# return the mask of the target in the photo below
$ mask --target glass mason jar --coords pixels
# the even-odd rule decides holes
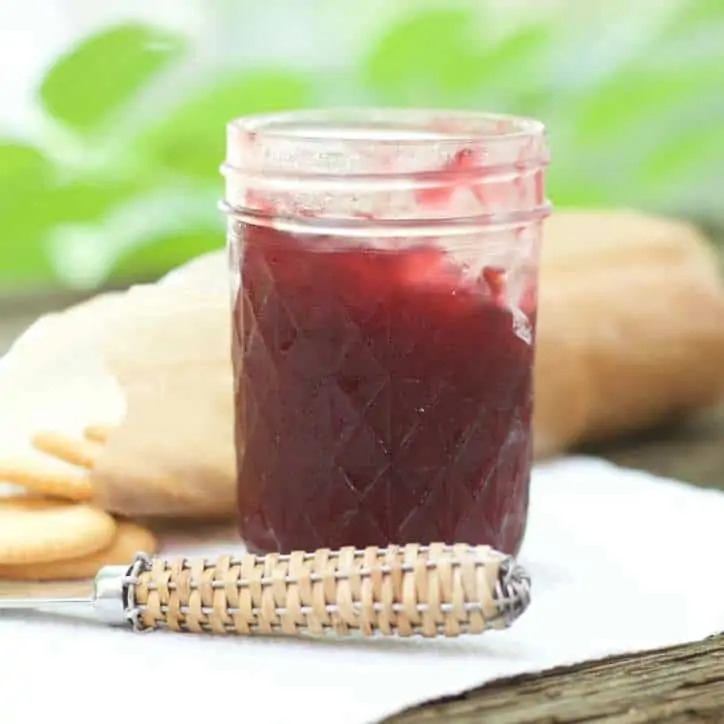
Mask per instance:
[[[431,542],[489,544],[507,553],[517,553],[525,531],[532,447],[531,434],[539,243],[543,218],[549,213],[543,184],[548,153],[543,125],[533,120],[480,113],[415,110],[296,111],[242,118],[228,125],[225,202],[232,283],[240,529],[249,549],[260,552]]]

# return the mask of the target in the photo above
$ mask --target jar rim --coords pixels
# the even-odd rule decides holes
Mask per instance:
[[[321,228],[321,219],[348,227],[362,219],[368,226],[371,220],[408,230],[408,222],[468,223],[471,219],[484,220],[486,224],[531,219],[547,214],[543,175],[550,158],[543,122],[528,118],[470,110],[379,108],[359,109],[341,108],[286,111],[253,115],[235,119],[227,125],[227,157],[220,170],[226,181],[226,210],[253,216],[295,217],[301,225],[312,219]]]
[[[257,140],[292,140],[306,144],[327,143],[331,140],[341,140],[350,144],[355,143],[389,145],[400,147],[418,145],[422,142],[433,142],[437,145],[475,143],[509,143],[545,135],[545,125],[540,121],[530,117],[474,110],[385,107],[381,108],[345,107],[346,108],[290,110],[241,116],[229,122],[226,129],[231,132],[251,135]]]

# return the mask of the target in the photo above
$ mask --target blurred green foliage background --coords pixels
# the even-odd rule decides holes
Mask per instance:
[[[234,116],[265,110],[338,105],[398,105],[476,108],[537,116],[548,124],[553,152],[549,191],[556,206],[634,206],[683,216],[713,226],[724,226],[724,4],[721,0],[549,3],[442,2],[370,0],[366,3],[276,1],[273,17],[251,16],[247,0],[210,0],[204,7],[220,30],[214,41],[135,21],[124,21],[87,37],[56,59],[37,86],[36,100],[44,121],[30,137],[10,133],[0,141],[0,288],[61,286],[92,289],[104,284],[157,276],[180,262],[224,243],[223,221],[215,205],[222,191],[218,169],[224,154],[224,125]],[[273,42],[282,23],[287,37],[316,31],[306,42],[328,44],[335,62],[316,65],[289,59],[281,42],[275,61],[257,62],[244,55],[244,44]],[[298,21],[301,6],[307,10],[305,23]]]

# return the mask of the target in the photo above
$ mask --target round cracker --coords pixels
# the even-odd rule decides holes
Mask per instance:
[[[89,555],[109,546],[116,532],[115,520],[102,510],[86,505],[35,501],[29,505],[19,500],[0,500],[0,565],[18,565],[32,563],[47,563]]]
[[[55,507],[66,507],[70,504],[69,501],[58,498],[49,497],[28,491],[13,492],[6,495],[0,496],[0,507],[4,507],[10,504],[20,505],[25,509],[47,509]]]
[[[151,555],[157,552],[157,540],[150,530],[131,522],[118,522],[116,533],[110,545],[99,551],[86,556],[56,562],[9,566],[0,566],[0,579],[28,581],[75,580],[95,577],[101,567],[112,565],[130,565],[134,556],[140,551]]]
[[[100,424],[94,424],[85,428],[84,433],[85,439],[94,442],[104,444],[108,442],[112,429],[112,425]]]
[[[94,486],[88,470],[75,468],[61,463],[52,464],[44,464],[40,461],[31,459],[0,460],[0,483],[8,483],[20,486],[31,492],[52,497],[81,502],[92,500],[94,492]]]
[[[51,431],[45,431],[34,434],[31,441],[32,446],[38,451],[46,454],[72,465],[88,469],[92,469],[103,449],[101,444],[84,438],[78,439],[59,433]]]

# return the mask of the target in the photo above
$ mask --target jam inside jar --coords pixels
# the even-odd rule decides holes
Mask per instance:
[[[539,241],[542,221],[548,212],[543,179],[548,158],[544,130],[537,121],[478,113],[383,110],[293,112],[240,119],[229,124],[225,198],[232,279],[239,523],[249,549],[261,552],[432,542],[487,544],[507,553],[517,554],[525,532],[532,448],[531,435]]]

